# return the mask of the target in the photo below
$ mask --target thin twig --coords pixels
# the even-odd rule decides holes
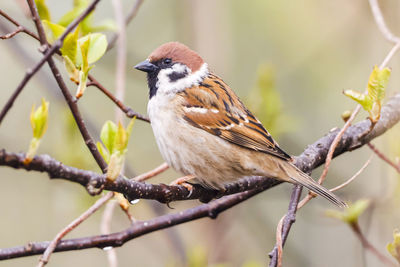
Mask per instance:
[[[126,67],[126,31],[125,22],[123,18],[123,9],[122,5],[121,0],[111,0],[114,8],[114,13],[118,28],[118,35],[119,37],[117,41],[117,55],[116,59],[115,92],[115,97],[123,102],[125,93],[125,83],[126,75],[125,71]],[[122,115],[120,110],[116,110],[116,121],[122,120]]]
[[[136,112],[129,107],[126,106],[119,100],[109,91],[91,75],[89,75],[89,80],[91,81],[87,83],[87,86],[94,86],[99,89],[102,92],[111,100],[125,113],[127,117],[131,118],[135,117],[140,120],[148,122],[150,122],[148,118],[140,113]],[[4,16],[7,19],[14,24],[14,25],[23,27],[18,22],[14,20],[9,16],[5,13],[0,10],[0,15]],[[24,32],[28,34],[34,38],[34,39],[39,40],[39,37],[34,33],[28,30],[24,27]],[[54,53],[61,54],[59,50],[58,50]],[[0,115],[0,125],[2,119]],[[51,45],[48,46],[51,47]]]
[[[368,147],[380,158],[392,167],[399,173],[400,173],[400,166],[391,160],[375,146],[371,143],[367,143]]]
[[[346,130],[348,129],[358,113],[360,111],[361,105],[357,105],[356,109],[353,111],[349,119],[348,119],[343,127],[337,135],[333,141],[329,149],[328,154],[326,158],[326,162],[322,173],[318,180],[318,184],[322,184],[325,179],[329,169],[335,150],[343,135]]]
[[[370,156],[370,157],[358,171],[350,178],[345,182],[329,190],[332,192],[336,191],[348,185],[349,184],[362,173],[369,164],[371,162],[373,155]],[[318,195],[313,194],[309,194],[305,197],[298,203],[297,210],[301,209],[304,206],[312,199],[316,197]]]
[[[38,267],[42,267],[47,264],[52,253],[62,238],[74,229],[84,221],[91,215],[94,213],[101,207],[109,200],[113,197],[113,192],[109,192],[98,200],[88,209],[61,231],[60,231],[47,247],[45,251],[39,261]]]
[[[190,209],[173,214],[168,214],[143,222],[137,222],[129,228],[121,232],[107,235],[80,238],[61,241],[57,246],[55,251],[77,250],[96,247],[103,248],[109,246],[118,247],[130,240],[146,234],[152,232],[183,223],[205,217],[215,218],[221,212],[271,187],[268,183],[274,181],[262,178],[254,189],[233,195],[224,197]],[[345,152],[359,147],[385,132],[400,120],[400,94],[396,94],[383,108],[381,119],[370,134],[361,139],[357,138],[370,127],[370,120],[364,120],[350,127],[344,135],[336,150],[335,156]],[[17,168],[46,171],[52,171],[53,177],[66,176],[71,177],[78,173],[80,178],[75,181],[86,185],[90,178],[90,173],[81,172],[77,169],[68,170],[60,163],[46,157],[49,162],[44,165],[44,156],[36,156],[29,167],[22,165],[24,155],[10,153],[0,150],[0,165],[5,165]],[[323,163],[330,145],[337,134],[337,130],[328,134],[307,147],[300,157],[296,157],[296,166],[305,172],[309,172]],[[25,246],[12,248],[0,249],[0,260],[39,254],[43,253],[49,242],[31,243]],[[162,186],[146,184],[142,190],[144,198],[150,193],[162,194]],[[127,179],[116,179],[115,184],[110,186],[109,190],[114,190],[118,184],[123,188],[120,192],[131,190],[131,185],[126,183]],[[288,231],[284,227],[291,227],[291,223],[284,223],[289,220],[294,220],[295,216],[285,218],[282,232],[287,235]],[[248,179],[237,183],[231,186],[238,188],[246,185],[253,180]],[[164,186],[168,189],[169,195],[174,194],[174,188],[180,188]],[[292,205],[299,202],[292,200],[290,204],[289,211],[296,210]],[[147,187],[153,190],[145,191]],[[298,186],[300,193],[302,187]],[[280,183],[275,180],[275,185]],[[285,235],[281,235],[284,241]]]
[[[3,11],[0,8],[0,15],[7,19],[9,21],[16,26],[18,27],[16,28],[21,28],[23,32],[38,40],[39,40],[35,33],[32,32],[21,25],[15,20],[9,16]]]
[[[139,175],[133,178],[132,179],[132,180],[140,182],[142,182],[151,178],[165,171],[169,168],[169,165],[165,162],[160,165],[152,170],[149,171],[145,173]]]
[[[0,39],[4,39],[3,40],[12,38],[13,37],[24,30],[23,27],[19,26],[14,31],[4,35],[0,35]]]
[[[379,67],[381,69],[383,69],[389,62],[397,51],[399,50],[400,46],[400,42],[398,43],[394,46],[392,48]]]
[[[84,140],[90,151],[104,174],[107,169],[107,165],[98,151],[94,142],[88,131],[80,113],[77,105],[65,84],[59,71],[52,58],[53,57],[48,57],[47,61],[55,79],[62,92],[67,103],[73,115]],[[62,231],[58,234],[44,253],[38,265],[39,266],[44,266],[48,261],[51,254],[62,237],[72,230],[85,220],[107,201],[113,197],[114,193],[110,192],[98,201],[81,216],[75,220]],[[45,50],[56,52],[61,46],[63,39],[59,39],[58,49],[55,44],[49,49],[43,26],[40,20],[37,8],[35,2],[32,0],[27,0],[29,8],[31,12],[32,18],[36,26],[41,44],[46,48]],[[67,28],[71,30],[81,22],[95,7],[100,0],[94,0],[85,10],[82,14],[75,19]],[[63,33],[61,37],[65,38],[68,33]]]
[[[276,233],[276,237],[277,255],[277,267],[281,267],[282,265],[282,258],[283,252],[282,254],[283,249],[282,240],[282,234],[283,222],[286,216],[285,214],[280,220],[278,223]]]
[[[69,107],[85,142],[92,155],[101,169],[104,174],[107,169],[107,165],[103,158],[97,149],[96,145],[93,139],[88,131],[86,126],[81,115],[78,107],[76,102],[74,98],[71,94],[64,81],[59,71],[52,58],[48,56],[47,61],[55,79],[64,96],[65,99]],[[65,38],[68,33],[67,32],[68,28],[71,31],[93,10],[100,0],[93,0],[93,2],[68,26],[66,30],[62,35],[53,45],[48,51],[53,51],[53,53],[62,45],[63,38]],[[27,0],[33,19],[37,28],[41,44],[47,46],[47,41],[42,23],[41,23],[37,9],[34,0]],[[59,42],[58,48],[57,47],[57,42]]]
[[[136,117],[138,119],[143,121],[150,122],[149,118],[141,114],[134,111],[129,107],[126,106],[117,98],[100,83],[92,76],[90,74],[89,77],[90,83],[88,83],[88,86],[94,86],[100,90],[102,92],[111,100],[130,118]]]
[[[377,0],[369,0],[370,5],[373,16],[376,23],[379,29],[385,38],[386,39],[391,42],[395,43],[399,43],[400,42],[400,38],[396,36],[390,31],[385,22]]]
[[[114,209],[115,209],[116,203],[115,201],[109,201],[105,207],[102,217],[100,227],[101,234],[105,235],[111,233],[111,227],[110,227]],[[106,249],[107,257],[109,265],[109,267],[114,267],[118,266],[118,261],[115,249],[109,248],[111,249]]]
[[[224,197],[213,201],[207,204],[203,204],[196,207],[192,208],[172,214],[167,214],[145,221],[139,221],[123,231],[107,235],[103,235],[65,240],[61,240],[57,246],[54,252],[92,248],[119,247],[128,241],[154,231],[167,228],[187,222],[206,217],[214,219],[222,212],[262,192],[265,188],[258,188],[233,195]],[[43,242],[39,243],[31,243],[27,246],[4,249],[0,249],[0,260],[26,256],[40,254],[48,247],[49,242]]]
[[[116,22],[117,22],[119,37],[117,45],[116,70],[115,81],[115,98],[120,100],[122,102],[124,101],[125,89],[125,79],[126,75],[125,71],[126,65],[126,33],[125,24],[123,18],[123,11],[122,4],[120,0],[113,0],[112,3]],[[112,218],[114,209],[116,205],[116,202],[110,202],[106,207],[104,211],[101,223],[102,227],[102,234],[109,234],[110,232]],[[109,267],[118,267],[118,262],[116,252],[114,248],[106,249],[107,258]],[[129,203],[126,204],[127,201],[118,193],[114,194],[119,202],[119,206],[127,215],[131,222],[133,219],[132,215],[129,212]],[[115,122],[121,122],[123,118],[123,114],[117,105],[114,112],[115,114]],[[124,165],[121,170],[121,175],[125,174],[124,173]]]
[[[329,190],[332,192],[336,191],[343,188],[355,180],[366,168],[370,163],[373,157],[373,155],[372,154],[369,158],[359,170],[349,179],[345,182]]]
[[[373,254],[383,263],[387,266],[390,266],[395,267],[399,265],[395,265],[389,258],[384,255],[370,243],[362,233],[360,228],[358,222],[356,222],[351,224],[350,223],[351,228],[355,233],[360,240],[363,247],[363,248],[368,250]]]
[[[125,20],[125,25],[127,26],[136,16],[140,7],[142,4],[144,0],[136,0],[135,4],[133,6],[129,12]],[[119,36],[118,32],[111,37],[109,42],[108,43],[107,51],[111,50],[115,45],[116,42],[119,37]]]
[[[65,30],[61,36],[54,42],[51,48],[47,49],[43,57],[32,69],[28,69],[24,77],[19,84],[12,95],[8,100],[0,113],[0,126],[8,111],[10,110],[16,99],[22,91],[25,86],[28,82],[34,75],[43,65],[62,45],[63,41],[66,37],[80,22],[82,20],[92,11],[100,0],[94,0],[82,14],[77,17]],[[47,42],[45,42],[45,36],[44,30],[39,33],[40,40],[42,45],[47,45]],[[40,19],[38,15],[34,19],[36,26],[41,25]],[[28,3],[30,3],[34,0],[28,0]]]

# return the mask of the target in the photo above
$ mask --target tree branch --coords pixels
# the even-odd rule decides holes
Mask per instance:
[[[63,41],[66,37],[90,12],[94,10],[95,7],[100,0],[94,0],[83,13],[76,18],[66,29],[64,32],[53,44],[45,53],[41,60],[31,69],[28,69],[24,77],[13,93],[0,113],[0,126],[8,111],[10,110],[16,99],[22,91],[25,86],[38,70],[42,67],[44,63],[50,59],[53,54],[57,52],[59,48],[61,48]],[[44,43],[41,39],[41,44],[47,45],[47,43]],[[41,35],[39,33],[39,38]]]
[[[173,214],[168,214],[143,222],[138,222],[124,231],[107,235],[95,236],[61,241],[55,251],[62,251],[111,246],[120,246],[132,239],[148,233],[190,221],[205,217],[215,218],[221,212],[281,182],[260,177],[251,177],[227,186],[227,194],[239,189],[248,190],[243,192],[221,198],[193,208]],[[358,148],[384,133],[400,120],[400,94],[395,94],[382,109],[381,118],[369,134],[363,135],[370,127],[370,120],[365,120],[351,126],[347,129],[335,150],[334,157],[343,153]],[[85,186],[92,182],[95,187],[105,183],[105,177],[95,173],[66,166],[45,155],[35,157],[30,165],[25,167],[22,163],[24,154],[7,153],[3,149],[0,153],[0,164],[16,168],[22,168],[28,170],[46,171],[54,178],[62,178],[79,183]],[[105,184],[106,189],[123,193],[134,198],[151,198],[163,202],[167,202],[172,200],[187,199],[188,191],[181,186],[154,185],[134,182],[119,177],[113,184]],[[336,129],[306,148],[306,149],[296,160],[296,166],[306,173],[324,163],[327,154],[331,144],[338,132]],[[49,242],[30,243],[26,246],[2,249],[0,251],[0,260],[39,254],[43,253]],[[190,198],[200,198],[199,192],[206,195],[210,192],[205,189],[200,189],[196,186]]]

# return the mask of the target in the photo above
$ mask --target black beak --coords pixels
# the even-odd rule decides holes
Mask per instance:
[[[157,66],[149,62],[149,60],[146,60],[140,63],[133,67],[136,69],[145,72],[149,73],[150,72],[156,71],[158,68]]]

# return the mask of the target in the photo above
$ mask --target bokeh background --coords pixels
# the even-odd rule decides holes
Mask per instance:
[[[163,0],[145,0],[136,17],[127,28],[128,55],[126,104],[145,115],[148,91],[144,75],[131,67],[146,58],[151,51],[164,42],[178,40],[198,51],[213,70],[224,79],[262,120],[287,152],[296,155],[331,129],[342,125],[341,112],[355,107],[355,103],[341,94],[344,89],[364,90],[372,67],[381,63],[391,47],[377,29],[367,1],[315,1]],[[292,185],[284,184],[265,192],[223,213],[216,220],[204,219],[177,226],[172,229],[155,232],[131,241],[116,249],[120,266],[185,266],[190,262],[205,266],[264,266],[268,261],[268,253],[275,243],[275,230],[280,217],[286,213]],[[97,199],[88,195],[82,186],[61,180],[49,180],[46,174],[0,167],[0,247],[23,245],[30,241],[50,240],[62,228],[88,208]],[[29,83],[2,124],[0,131],[0,147],[14,152],[27,151],[31,136],[29,114],[32,104],[38,104],[43,96],[50,101],[50,123],[38,153],[48,154],[69,165],[99,171],[77,131],[57,86],[46,65]],[[335,208],[325,200],[315,199],[300,211],[284,250],[284,266],[381,266],[373,255],[363,252],[359,241],[344,223],[325,216],[325,210]],[[400,225],[400,201],[399,175],[375,156],[369,167],[352,183],[337,194],[350,202],[362,198],[372,199],[372,205],[360,219],[361,227],[369,240],[383,253],[390,257],[384,246],[392,240],[392,231]],[[1,78],[0,107],[4,104],[22,78],[26,69],[33,66],[40,57],[37,42],[23,33],[11,39],[0,41],[0,74]],[[137,120],[130,141],[126,164],[137,174],[150,170],[163,162],[158,150],[149,124]],[[93,86],[87,90],[79,105],[94,137],[98,140],[99,130],[105,121],[114,119],[115,106]],[[325,185],[329,188],[342,183],[356,172],[372,153],[368,148],[362,148],[334,159]],[[99,249],[54,253],[48,266],[107,266],[106,253]],[[136,219],[141,220],[195,206],[199,202],[172,203],[173,210],[152,201],[141,201],[129,209]],[[114,48],[95,64],[92,74],[109,89],[115,88],[115,72],[116,52]],[[399,131],[397,126],[373,142],[392,159],[400,155]],[[389,28],[400,34],[400,1],[388,0],[380,3]],[[1,1],[0,8],[29,28],[34,29],[33,24],[25,14],[24,1]],[[99,234],[102,209],[70,234],[66,238]],[[400,55],[396,55],[389,64],[393,71],[388,90],[388,98],[396,92],[400,86]],[[47,0],[55,21],[72,8],[72,1]],[[95,13],[94,20],[115,19],[111,1],[101,1]],[[121,231],[130,225],[125,216],[117,207],[112,224],[112,231]],[[0,262],[0,266],[32,266],[36,264],[38,256]],[[168,183],[180,175],[169,170],[151,181]],[[126,0],[122,2],[128,11],[135,2]],[[0,17],[0,26],[14,27]],[[363,119],[368,115],[362,111],[357,120]],[[312,176],[317,177],[321,170],[316,170]],[[69,83],[72,92],[76,85]]]

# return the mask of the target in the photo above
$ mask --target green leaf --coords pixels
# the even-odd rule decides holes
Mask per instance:
[[[100,137],[103,143],[108,150],[109,152],[109,154],[113,154],[115,149],[115,141],[117,133],[117,127],[114,123],[110,121],[106,121],[101,130]]]
[[[128,143],[127,132],[123,126],[121,122],[118,123],[118,128],[116,138],[115,148],[119,153],[124,154]]]
[[[358,218],[365,210],[369,205],[370,201],[366,199],[361,199],[352,204],[347,208],[346,209],[341,211],[337,210],[328,210],[326,213],[327,216],[339,219],[349,224],[353,224],[357,222]]]
[[[399,230],[395,230],[393,234],[393,242],[388,244],[387,247],[388,252],[400,263],[400,234]]]
[[[369,111],[372,109],[373,101],[369,96],[364,94],[357,91],[351,90],[345,90],[343,93],[347,96],[354,100],[361,105],[364,109],[364,110]]]
[[[65,27],[61,26],[63,25],[56,24],[46,20],[42,20],[47,40],[51,44],[60,37],[65,30]]]
[[[76,18],[85,10],[88,5],[88,1],[76,1],[76,4],[74,1],[74,8],[70,11],[63,15],[59,21],[58,20],[58,24],[62,25],[62,26],[66,27]]]
[[[48,126],[48,114],[49,102],[46,102],[44,98],[42,98],[42,105],[35,110],[35,105],[32,106],[30,117],[31,126],[33,131],[33,137],[39,139],[41,139],[46,131]]]
[[[31,140],[28,151],[25,156],[25,158],[23,162],[26,165],[30,163],[33,159],[35,155],[38,148],[39,148],[40,142],[41,140],[34,137]]]
[[[98,25],[90,27],[90,32],[94,32],[111,31],[115,31],[117,30],[117,26],[115,22],[114,21],[110,19],[108,19],[101,21]]]
[[[97,142],[96,146],[103,158],[106,162],[107,163],[109,163],[110,157],[110,155],[106,148],[99,142]]]
[[[110,160],[108,165],[107,174],[107,179],[111,181],[114,181],[120,174],[123,166],[124,160],[124,156],[117,151],[111,155]]]
[[[79,71],[79,83],[75,97],[79,99],[81,97],[82,97],[87,87],[87,83],[88,79],[89,71],[92,67],[89,67],[89,68],[84,71],[84,70]]]
[[[79,69],[76,68],[74,63],[72,61],[68,56],[63,56],[64,60],[64,65],[70,77],[70,80],[78,84],[80,79],[79,74],[80,76],[80,72]]]
[[[375,66],[369,78],[367,88],[367,94],[364,94],[357,91],[349,90],[344,91],[344,94],[359,103],[369,114],[369,118],[373,124],[379,120],[380,116],[381,108],[383,100],[385,96],[386,87],[390,76],[391,70],[387,68],[381,69]]]
[[[43,20],[51,21],[51,18],[49,10],[45,2],[47,0],[35,0],[35,3],[37,7],[40,19]]]
[[[80,44],[87,42],[89,39],[89,46],[87,52],[87,58],[88,64],[92,64],[98,60],[103,56],[106,51],[108,43],[105,35],[100,33],[93,33],[80,38],[78,41],[78,45],[82,45]],[[83,63],[83,57],[82,53],[77,52],[77,57],[75,62],[76,66],[80,67]]]
[[[73,2],[73,6],[75,7],[82,6],[87,7],[89,3],[89,1],[87,0],[74,0]]]
[[[380,102],[384,99],[385,95],[385,89],[387,85],[391,72],[392,71],[388,68],[380,69],[376,66],[374,66],[374,68],[369,78],[368,85],[368,94],[372,99],[375,102],[379,101]]]
[[[90,46],[91,39],[89,38],[84,41],[85,42],[79,43],[80,50],[82,57],[82,62],[81,69],[79,73],[79,84],[76,95],[77,98],[80,98],[83,94],[86,88],[89,70],[92,68],[90,66],[89,68],[88,57],[88,50]]]
[[[126,129],[127,135],[128,140],[131,134],[134,123],[136,119],[136,116],[132,118],[129,123]]]
[[[76,63],[76,56],[78,48],[78,40],[80,28],[80,26],[78,25],[73,33],[68,34],[65,39],[62,47],[60,50],[63,56],[68,56],[70,60],[74,63]]]

